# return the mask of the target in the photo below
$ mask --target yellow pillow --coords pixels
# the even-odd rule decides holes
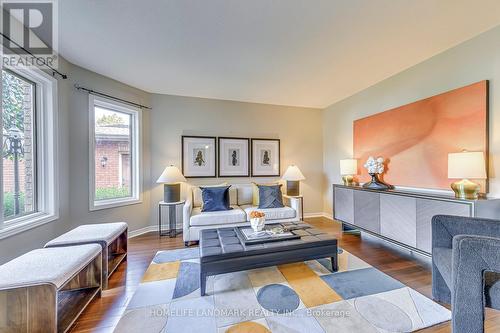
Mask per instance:
[[[259,200],[259,190],[258,185],[262,185],[269,186],[277,185],[279,184],[278,182],[270,183],[263,183],[259,184],[254,182],[252,182],[252,188],[253,192],[252,199],[252,205],[255,206],[259,206],[260,201]]]
[[[258,206],[259,204],[259,192],[258,187],[256,183],[252,183],[252,192],[253,190],[252,197],[252,205],[254,206]]]

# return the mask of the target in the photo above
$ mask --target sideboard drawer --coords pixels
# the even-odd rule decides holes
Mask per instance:
[[[379,193],[364,191],[354,191],[354,224],[360,227],[375,233],[380,233],[380,195]]]
[[[419,198],[417,201],[417,242],[416,246],[417,248],[426,252],[431,253],[432,247],[432,233],[431,225],[432,217],[436,215],[442,215],[471,216],[472,209],[471,204],[467,203],[443,201],[444,200],[424,199]]]
[[[416,247],[416,199],[412,197],[399,196],[393,195],[381,194],[380,199],[380,211],[381,235],[397,241],[404,244]]]
[[[334,188],[334,207],[335,219],[345,222],[353,224],[354,222],[354,198],[353,200],[354,191],[350,189],[338,188]]]

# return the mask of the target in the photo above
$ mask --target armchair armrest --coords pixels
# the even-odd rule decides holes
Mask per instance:
[[[432,248],[438,247],[449,248],[451,249],[453,244],[453,237],[459,235],[471,235],[491,237],[496,237],[500,238],[500,221],[498,220],[487,219],[444,215],[435,215],[432,220]]]
[[[297,216],[300,216],[301,213],[303,208],[302,206],[302,202],[301,197],[297,197],[293,196],[283,195],[284,201],[284,205],[290,207],[296,211]]]
[[[484,306],[492,301],[498,302],[498,299],[492,300],[488,299],[489,295],[485,291],[485,273],[490,272],[500,273],[500,238],[482,236],[458,235],[453,238],[452,273],[452,293],[451,297],[452,303],[452,314],[453,318],[452,323],[454,332],[483,332],[484,310]]]
[[[192,209],[193,205],[192,200],[189,196],[187,197],[183,207],[183,234],[186,235],[189,233],[190,217],[191,217]]]

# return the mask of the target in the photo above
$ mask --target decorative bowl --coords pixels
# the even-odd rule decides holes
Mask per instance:
[[[257,232],[262,231],[265,225],[265,217],[260,217],[258,218],[251,218],[250,221],[251,226],[254,231]]]

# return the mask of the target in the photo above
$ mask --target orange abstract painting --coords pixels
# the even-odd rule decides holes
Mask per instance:
[[[369,156],[383,156],[386,160],[386,171],[383,177],[384,181],[392,185],[421,188],[436,189],[450,189],[450,185],[454,180],[449,180],[447,176],[447,160],[449,152],[459,152],[465,149],[469,151],[483,151],[487,157],[488,141],[488,81],[483,81],[428,98],[406,105],[354,121],[354,157],[358,159],[358,178],[361,183],[371,180],[363,165]],[[487,191],[486,181],[481,181],[482,193]]]

